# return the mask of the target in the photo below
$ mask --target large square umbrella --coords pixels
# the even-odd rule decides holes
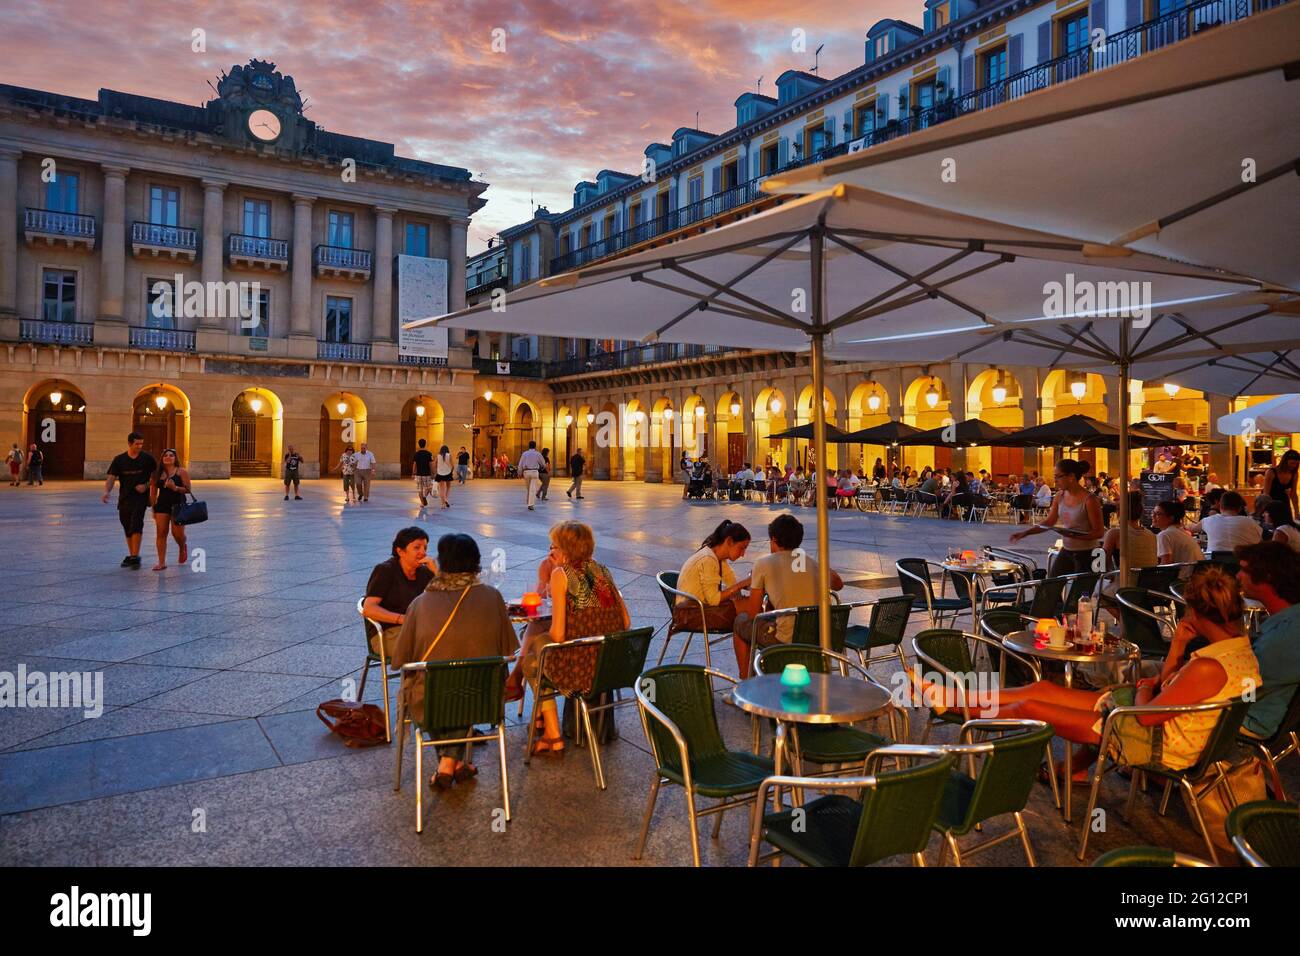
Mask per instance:
[[[1220,417],[1216,424],[1220,433],[1226,435],[1247,435],[1259,432],[1288,433],[1300,432],[1300,394],[1284,394],[1231,414]]]
[[[917,433],[899,440],[898,445],[914,447],[937,446],[972,447],[995,444],[1007,437],[1008,431],[985,422],[978,418],[954,422]]]
[[[1043,287],[1067,275],[1088,283],[1112,282],[1117,276],[1139,283],[1158,306],[1187,307],[1260,291],[1256,281],[1172,263],[1139,253],[1114,256],[1114,250],[1018,227],[948,213],[860,189],[843,186],[799,199],[710,232],[535,283],[506,296],[504,307],[488,302],[448,316],[432,316],[406,324],[408,329],[435,322],[449,327],[570,337],[598,334],[615,338],[810,351],[814,395],[824,394],[824,356],[839,340],[856,341],[903,331],[946,335],[955,328],[999,329],[1044,314]],[[822,643],[829,648],[829,534],[825,483],[818,482],[818,585]],[[826,447],[826,427],[823,403],[813,401],[813,440]],[[933,342],[926,351],[938,353],[945,345]]]

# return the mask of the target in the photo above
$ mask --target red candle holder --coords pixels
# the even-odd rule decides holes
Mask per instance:
[[[526,614],[530,616],[536,615],[542,603],[542,599],[539,593],[533,592],[529,592],[524,594],[521,600],[521,604]]]
[[[966,564],[971,564],[975,562],[977,557],[975,550],[965,550],[961,552],[961,561]]]

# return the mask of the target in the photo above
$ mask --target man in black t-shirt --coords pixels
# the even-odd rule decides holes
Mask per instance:
[[[457,457],[457,477],[458,483],[463,485],[466,481],[469,473],[470,459],[470,453],[466,450],[465,446],[461,446],[460,450]]]
[[[145,512],[150,503],[150,485],[157,466],[155,459],[143,450],[144,440],[141,434],[132,431],[127,437],[128,449],[114,458],[109,467],[102,502],[107,503],[115,480],[120,483],[118,502],[119,519],[128,545],[128,554],[121,563],[122,567],[139,569],[142,563],[139,554]]]
[[[581,492],[585,468],[585,458],[579,449],[570,459],[570,474],[573,480],[565,494],[572,498],[576,489],[579,500],[584,497]]]
[[[418,439],[418,448],[413,457],[414,475],[421,507],[427,506],[428,497],[432,490],[433,479],[432,464],[434,455],[426,449],[426,439]]]

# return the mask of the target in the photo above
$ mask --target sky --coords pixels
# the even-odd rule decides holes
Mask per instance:
[[[469,231],[471,255],[500,230],[531,218],[534,202],[555,212],[571,208],[573,185],[605,168],[639,173],[645,146],[689,125],[719,134],[735,126],[734,99],[747,89],[775,95],[775,78],[788,68],[811,70],[820,44],[820,75],[832,78],[863,63],[865,30],[888,16],[920,24],[923,0],[824,0],[811,8],[790,0],[702,0],[655,2],[569,0],[405,2],[223,0],[189,11],[168,0],[73,2],[66,0],[6,0],[0,10],[0,82],[94,99],[101,87],[199,105],[215,96],[206,81],[253,57],[270,60],[292,77],[308,105],[307,117],[329,130],[394,143],[399,155],[466,168],[489,186]],[[204,49],[194,50],[200,29]]]

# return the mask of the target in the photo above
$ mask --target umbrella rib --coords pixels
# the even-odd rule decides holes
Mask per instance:
[[[913,295],[855,315],[851,313],[842,316],[827,324],[826,329],[831,330],[904,307],[927,298],[941,298],[958,308],[971,314],[988,324],[993,323],[987,314],[942,291],[943,287],[959,282],[1006,262],[1010,258],[1000,258],[984,263],[956,276],[945,279],[938,283],[927,283],[911,276],[903,270],[849,244],[844,244],[846,248],[879,267],[908,280],[907,284],[915,284],[921,287],[921,291]]]
[[[733,279],[732,283],[741,281],[776,257],[782,254],[801,240],[803,234],[795,234],[787,243],[765,256],[757,262],[752,264],[740,273]],[[700,304],[687,309],[663,326],[656,330],[655,336],[659,336],[698,309]],[[715,292],[704,300],[704,304],[711,303],[721,293]]]
[[[1299,157],[1257,176],[1254,182],[1242,183],[1205,198],[1200,201],[1152,222],[1120,237],[1112,244],[1126,246],[1150,235],[1158,233],[1163,229],[1236,197],[1241,194],[1263,184],[1292,172],[1300,173],[1300,157]]]
[[[708,307],[709,299],[699,293],[680,288],[665,282],[642,275],[637,281],[690,298],[697,299],[697,310],[701,306]],[[807,328],[796,321],[788,319],[782,321],[762,313],[750,312],[735,306],[736,314],[740,314],[754,321],[780,326],[786,328],[795,328],[806,332]]]
[[[909,276],[899,283],[868,301],[843,313],[830,321],[827,326],[833,328],[841,321],[857,313],[868,310],[883,301],[928,277],[934,273],[946,268],[969,256],[976,249],[968,248],[960,251],[914,276]],[[828,232],[828,237],[838,245],[856,252],[856,248],[842,239],[833,232]]]
[[[1173,315],[1172,319],[1184,329],[1183,333],[1145,353],[1134,352],[1134,360],[1141,360],[1194,340],[1201,340],[1225,354],[1234,354],[1209,337],[1272,313],[1271,307],[1263,309],[1229,321],[1208,330],[1198,330],[1179,317]]]
[[[744,278],[753,270],[749,270],[724,285],[674,263],[668,267],[676,272],[702,284],[714,288],[719,296],[726,295],[734,298],[774,317],[785,319],[790,317],[785,314],[761,301],[736,290],[730,287]]]

